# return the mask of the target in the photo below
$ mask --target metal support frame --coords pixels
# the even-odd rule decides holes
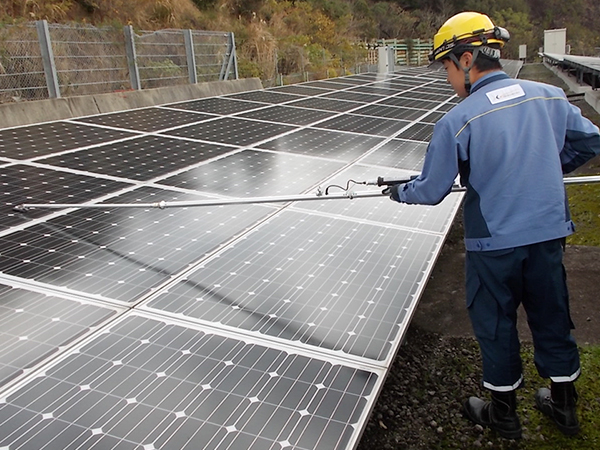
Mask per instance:
[[[235,45],[234,33],[230,32],[228,35],[228,49],[224,59],[219,78],[220,81],[228,80],[230,73],[233,67],[234,79],[238,80],[238,74],[237,57]]]
[[[188,29],[183,30],[183,31],[187,62],[188,69],[189,81],[192,84],[198,84],[196,65],[194,49],[194,44],[193,39],[192,30]]]
[[[132,89],[137,90],[142,90],[141,83],[135,48],[135,36],[132,25],[127,25],[123,28],[125,39],[125,43],[126,53],[129,71],[129,76]]]
[[[44,71],[45,75],[49,98],[60,98],[61,96],[56,67],[52,47],[48,24],[46,20],[36,21],[36,26],[41,53]]]

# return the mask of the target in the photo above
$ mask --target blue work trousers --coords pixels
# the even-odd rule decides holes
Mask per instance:
[[[502,250],[479,252],[466,252],[466,286],[467,306],[475,335],[479,343],[483,362],[483,383],[486,388],[496,391],[508,391],[516,389],[523,381],[519,336],[517,330],[517,308],[523,303],[535,348],[534,360],[540,376],[559,382],[575,380],[580,372],[579,353],[570,329],[574,328],[569,311],[569,300],[566,282],[566,273],[562,263],[564,238]]]

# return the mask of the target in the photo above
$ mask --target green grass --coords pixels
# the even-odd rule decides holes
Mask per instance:
[[[579,394],[578,411],[581,427],[581,431],[577,436],[571,437],[564,436],[552,423],[546,416],[533,407],[533,396],[539,387],[547,386],[547,382],[539,377],[533,363],[533,350],[531,346],[524,346],[523,353],[523,359],[525,363],[525,377],[527,381],[526,387],[517,392],[522,399],[519,403],[519,412],[527,437],[519,442],[517,448],[525,450],[562,450],[566,449],[591,450],[600,450],[600,346],[588,346],[580,348],[580,354],[582,366],[582,374],[576,383]]]

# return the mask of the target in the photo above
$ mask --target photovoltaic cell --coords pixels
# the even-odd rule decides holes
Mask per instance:
[[[201,121],[212,118],[215,116],[204,114],[153,107],[100,115],[77,119],[77,121],[87,123],[107,126],[115,128],[126,129],[149,132],[153,132]]]
[[[264,90],[260,91],[253,91],[230,95],[226,98],[231,98],[251,101],[272,104],[277,104],[284,103],[303,98],[303,96],[281,92],[277,92],[274,90]]]
[[[414,140],[426,141],[428,142],[433,134],[434,125],[427,123],[413,123],[412,125],[400,133],[397,137],[402,138]]]
[[[42,163],[135,180],[146,181],[236,150],[236,148],[206,143],[195,142],[152,135],[146,135],[137,138],[51,157],[38,161]]]
[[[401,88],[393,88],[387,87],[380,85],[369,85],[367,86],[360,86],[354,87],[348,90],[348,92],[357,93],[361,93],[374,94],[378,95],[385,96],[395,95],[405,90]]]
[[[373,396],[380,376],[372,372],[258,345],[144,317],[132,315],[96,338],[0,402],[0,446],[7,447],[19,443],[20,448],[42,448],[50,450],[101,449],[145,449],[216,450],[239,449],[258,450],[287,448],[302,450],[345,448],[356,442],[361,418]]]
[[[343,100],[354,101],[352,102],[370,103],[380,101],[386,97],[381,95],[360,93],[356,92],[345,91],[335,91],[331,93],[323,95],[322,98],[326,98]]]
[[[289,106],[293,106],[338,112],[343,112],[358,108],[364,105],[361,103],[353,102],[342,100],[338,100],[323,98],[309,98],[289,103]]]
[[[433,123],[434,124],[442,118],[445,114],[445,112],[439,111],[433,111],[428,114],[423,118],[419,119],[423,122]]]
[[[385,105],[403,107],[413,108],[426,110],[430,110],[438,106],[439,102],[423,100],[413,98],[409,98],[401,97],[396,96],[383,99],[379,104]]]
[[[283,93],[288,93],[309,96],[316,96],[327,93],[336,88],[334,84],[327,88],[324,86],[317,87],[309,86],[305,84],[300,85],[290,85],[279,87],[272,89],[272,91]],[[347,85],[344,87],[348,87]]]
[[[128,132],[92,127],[86,125],[66,122],[54,122],[9,129],[0,129],[0,155],[13,159],[23,160],[91,145],[113,141],[135,135]]]
[[[425,88],[420,90],[416,89],[409,91],[405,92],[398,95],[398,97],[405,98],[412,98],[434,101],[439,103],[447,100],[454,95],[450,93],[446,94],[441,94],[428,92]]]
[[[346,89],[354,85],[365,84],[365,81],[351,78],[336,78],[335,81],[327,80],[322,80],[307,82],[303,84],[304,86],[317,87],[327,89]]]
[[[424,111],[420,109],[396,107],[376,104],[365,106],[352,112],[352,114],[371,116],[385,118],[389,118],[409,120],[410,121],[415,120],[425,115]]]

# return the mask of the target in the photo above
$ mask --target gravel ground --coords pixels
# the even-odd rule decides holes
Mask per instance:
[[[448,338],[411,326],[407,334],[405,342],[401,348],[358,447],[359,450],[390,449],[464,449],[483,448],[506,449],[518,448],[518,443],[500,437],[493,432],[473,424],[461,416],[462,402],[471,394],[485,396],[480,385],[481,376],[478,345],[474,339],[464,338]],[[521,411],[521,420],[526,428],[527,419]]]

